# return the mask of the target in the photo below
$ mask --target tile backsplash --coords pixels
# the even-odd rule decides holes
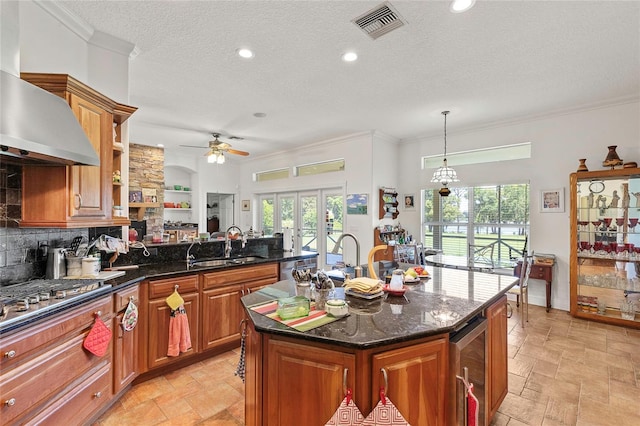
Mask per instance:
[[[83,240],[87,243],[89,236],[89,230],[85,228],[77,229],[35,228],[19,228],[18,224],[21,217],[21,181],[22,169],[19,165],[9,164],[0,164],[0,285],[22,282],[27,280],[44,276],[46,264],[45,251],[50,248],[63,247],[68,247],[75,236],[83,236]]]

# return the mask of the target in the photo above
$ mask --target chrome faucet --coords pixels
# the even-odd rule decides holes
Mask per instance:
[[[243,232],[239,227],[235,225],[232,225],[226,230],[225,235],[225,258],[229,258],[231,254],[232,250],[231,240],[229,238],[229,232],[234,228],[238,230],[240,235],[242,239],[242,248],[244,248],[246,242],[245,237]]]
[[[201,244],[200,240],[194,240],[189,247],[186,253],[186,260],[187,264],[189,264],[193,261],[195,260],[195,256],[189,253],[195,243],[197,242],[199,246]]]
[[[356,266],[354,267],[355,277],[362,277],[362,268],[360,265],[360,246],[359,242],[357,238],[354,234],[348,233],[342,233],[338,239],[332,251],[333,254],[337,254],[340,247],[340,244],[345,237],[351,237],[354,241],[356,245]]]

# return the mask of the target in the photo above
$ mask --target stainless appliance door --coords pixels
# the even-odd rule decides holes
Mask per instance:
[[[478,425],[486,425],[486,406],[485,399],[487,380],[487,320],[479,317],[450,338],[450,400],[455,403],[451,403],[450,415],[452,420],[451,424],[467,426],[467,402],[465,384],[455,376],[463,377],[474,386],[473,392],[478,400],[479,406]]]

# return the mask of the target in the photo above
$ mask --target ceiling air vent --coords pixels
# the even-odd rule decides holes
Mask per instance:
[[[374,40],[381,36],[390,32],[391,31],[404,25],[406,22],[393,7],[390,3],[386,2],[356,18],[352,21],[358,26],[370,37]]]

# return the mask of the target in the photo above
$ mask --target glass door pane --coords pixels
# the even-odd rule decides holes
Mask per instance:
[[[274,231],[274,216],[274,198],[271,194],[267,196],[262,196],[260,205],[261,211],[260,213],[261,221],[260,229],[264,232],[264,235],[273,235]]]
[[[299,199],[300,211],[300,218],[299,222],[301,225],[298,229],[297,235],[298,239],[298,246],[307,251],[318,252],[318,196],[315,192],[314,194],[301,194]]]
[[[339,237],[343,233],[344,215],[344,198],[343,194],[329,191],[323,191],[323,196],[325,207],[325,226],[324,235],[326,235],[324,242],[325,249],[324,251],[325,255],[323,261],[326,266],[335,265],[337,261],[342,261],[342,255],[331,253]]]
[[[295,212],[295,208],[296,194],[283,194],[278,196],[278,203],[280,215],[279,216],[279,232],[286,228],[296,229]]]

